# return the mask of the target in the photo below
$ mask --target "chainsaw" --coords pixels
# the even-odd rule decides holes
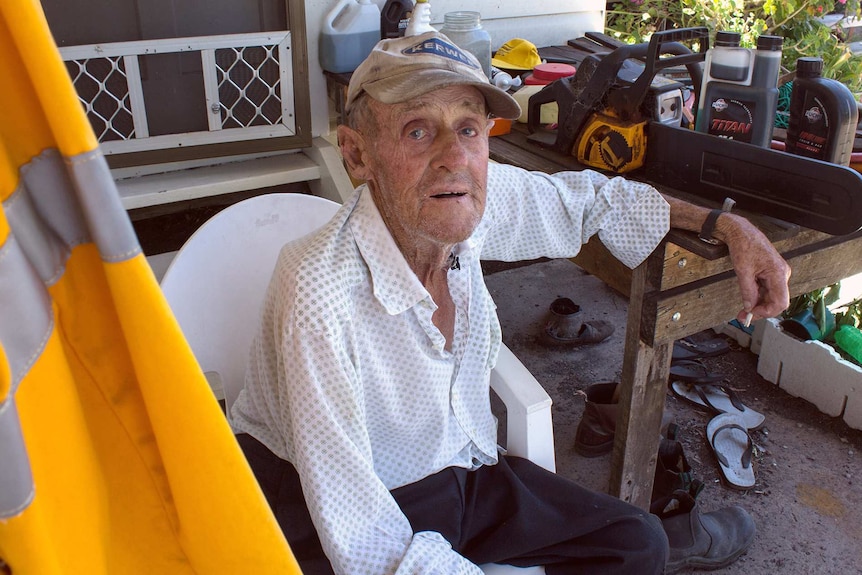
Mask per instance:
[[[683,117],[683,85],[679,82],[656,74],[663,69],[685,65],[697,94],[702,78],[702,66],[709,45],[708,28],[698,27],[655,32],[648,43],[620,45],[608,54],[589,54],[581,63],[575,75],[554,81],[529,98],[528,107],[528,140],[540,146],[575,156],[581,164],[616,173],[623,173],[642,167],[646,155],[647,125],[652,121],[679,126]],[[541,106],[556,102],[558,109],[558,120],[555,131],[541,126]],[[699,41],[699,49],[696,53],[684,45],[683,41]]]

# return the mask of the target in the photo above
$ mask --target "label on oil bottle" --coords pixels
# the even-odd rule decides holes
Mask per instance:
[[[798,136],[794,144],[794,154],[819,159],[825,159],[824,146],[827,141],[830,129],[826,106],[815,96],[809,92],[804,99],[803,115],[800,119]]]
[[[708,104],[708,122],[707,133],[724,138],[751,143],[752,139],[756,109],[756,102],[742,100],[730,97],[720,96],[709,99]]]

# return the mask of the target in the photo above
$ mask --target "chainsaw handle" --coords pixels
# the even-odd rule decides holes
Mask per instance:
[[[699,90],[703,71],[700,65],[705,59],[706,52],[709,47],[709,30],[705,27],[694,27],[666,31],[654,34],[650,41],[646,60],[647,70],[651,65],[655,66],[655,71],[678,65],[685,65],[689,72],[696,91]],[[679,42],[701,40],[698,53],[692,53],[690,49]],[[674,57],[662,59],[658,56],[665,53],[676,55]]]
[[[707,27],[691,27],[693,28],[673,29],[654,33],[646,49],[644,61],[645,68],[635,82],[629,87],[613,95],[612,106],[633,114],[644,99],[655,75],[658,71],[672,66],[685,65],[691,77],[696,96],[699,97],[703,71],[700,63],[705,60],[705,53],[709,46],[709,33]],[[679,42],[701,39],[699,52],[695,53]],[[659,58],[664,54],[673,54],[671,58]]]

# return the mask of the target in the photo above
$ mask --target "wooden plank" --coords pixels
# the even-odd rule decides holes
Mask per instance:
[[[573,65],[577,68],[581,63],[586,55],[584,52],[576,50],[568,46],[549,46],[538,48],[539,56],[545,61],[549,63],[563,63]]]
[[[584,56],[591,54],[605,54],[610,53],[612,49],[597,43],[587,38],[575,38],[567,41],[567,45],[578,51],[585,53]]]
[[[733,266],[725,246],[721,245],[707,248],[696,244],[697,252],[692,251],[683,246],[680,240],[684,234],[695,236],[695,234],[673,229],[666,244],[665,259],[661,276],[660,290],[668,290],[705,277],[709,277],[732,270]],[[772,242],[777,251],[783,255],[805,246],[824,241],[832,236],[812,230],[800,229],[790,237]],[[703,256],[703,250],[715,248],[720,256],[713,259]],[[767,229],[764,234],[770,234]]]
[[[645,292],[648,288],[648,260],[633,271],[627,322],[625,351],[620,387],[619,409],[612,458],[608,492],[645,510],[649,509],[660,434],[661,420],[671,356],[671,343],[649,346],[640,338],[642,315],[641,306]]]
[[[733,272],[727,272],[682,287],[659,293],[646,293],[644,304],[641,335],[646,343],[669,342],[734,319],[743,306],[737,280]],[[793,271],[789,284],[791,297],[830,285],[845,278],[862,272],[862,233],[850,238],[840,237],[811,246],[805,246],[784,255]]]
[[[491,160],[501,163],[515,165],[531,171],[538,171],[546,173],[554,173],[561,170],[560,165],[547,157],[537,154],[531,150],[527,150],[502,136],[495,136],[490,138],[489,147],[489,156]]]
[[[594,236],[582,247],[580,252],[572,261],[587,272],[599,278],[609,286],[625,297],[629,297],[632,281],[632,270],[616,259],[601,242],[598,237]]]
[[[585,32],[585,37],[612,50],[626,45],[625,43],[611,36],[609,36],[601,32]]]
[[[174,172],[155,174],[117,181],[117,186],[124,206],[127,210],[173,202],[297,182],[320,180],[321,174],[319,166],[303,153],[291,153],[239,162],[235,162]]]
[[[709,277],[732,270],[732,264],[728,255],[718,259],[710,260],[672,242],[666,242],[665,249],[660,289],[666,290],[695,281],[704,277]]]

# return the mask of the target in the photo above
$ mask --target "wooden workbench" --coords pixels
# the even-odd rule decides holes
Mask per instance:
[[[626,269],[594,236],[574,261],[578,265],[629,298],[619,413],[608,492],[645,509],[649,509],[673,341],[732,320],[742,308],[741,296],[726,247],[709,245],[699,240],[694,233],[672,229],[663,243],[635,270]],[[791,296],[823,287],[862,271],[862,232],[838,237],[752,214],[745,214],[764,232],[792,267]],[[490,155],[492,160],[548,173],[569,169],[584,169],[574,158],[541,148],[527,141],[524,126],[516,123],[512,133],[491,138]],[[665,189],[660,191],[706,206],[720,207],[680,190]]]

